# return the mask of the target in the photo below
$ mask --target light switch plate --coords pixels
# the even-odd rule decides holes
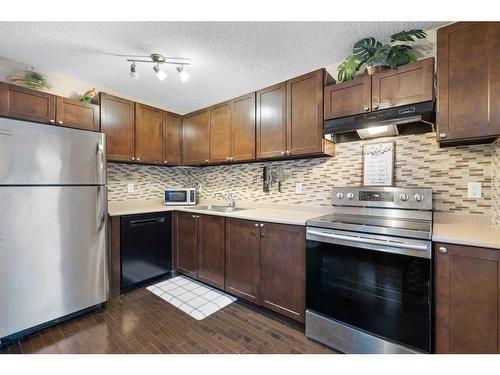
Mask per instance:
[[[473,199],[477,199],[481,198],[482,192],[482,184],[479,182],[469,182],[468,185],[468,198]]]
[[[130,193],[134,193],[135,189],[135,185],[132,183],[128,183],[127,186],[127,192]]]
[[[295,186],[295,193],[302,193],[302,183],[296,183]]]

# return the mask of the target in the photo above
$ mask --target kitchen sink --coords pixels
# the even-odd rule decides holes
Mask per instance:
[[[232,207],[228,206],[210,205],[205,205],[203,206],[198,206],[192,207],[192,209],[208,211],[225,212],[233,212],[238,211],[245,210],[245,208]]]

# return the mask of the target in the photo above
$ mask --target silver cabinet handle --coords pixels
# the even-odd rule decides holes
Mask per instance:
[[[257,223],[254,224],[255,227],[259,227],[259,224]]]
[[[446,254],[448,251],[446,247],[439,247],[438,250],[441,254]]]
[[[55,124],[55,120],[52,119],[48,121],[52,124]]]
[[[369,107],[367,106],[365,106],[363,107],[364,111],[369,111]]]
[[[133,160],[135,160],[135,157],[130,158]]]
[[[260,227],[263,228],[264,226],[264,224],[262,223],[260,223]]]
[[[63,121],[58,121],[59,126],[60,125],[63,125]]]
[[[444,139],[445,137],[446,139],[447,135],[446,133],[441,133],[440,132],[439,137]]]
[[[288,149],[286,152],[286,155],[290,155],[291,153]]]
[[[169,162],[166,160],[165,159],[164,164],[167,164]]]
[[[374,109],[378,109],[379,105],[378,107],[378,104],[373,104],[372,107]]]
[[[284,155],[285,153],[285,151],[281,151],[281,155]]]
[[[210,161],[207,159],[204,161],[207,163]]]
[[[138,161],[140,161],[140,158],[135,159]]]

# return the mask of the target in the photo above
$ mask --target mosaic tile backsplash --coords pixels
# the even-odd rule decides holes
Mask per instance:
[[[336,148],[336,157],[330,158],[308,159],[289,161],[263,162],[237,165],[196,168],[177,168],[132,165],[108,163],[109,200],[145,199],[161,199],[164,186],[201,186],[199,197],[209,199],[219,192],[231,192],[236,200],[252,201],[287,204],[330,205],[330,191],[333,186],[356,186],[362,184],[362,145],[370,141],[348,143],[338,144]],[[499,186],[500,162],[500,141],[493,144],[445,148],[439,148],[434,133],[416,135],[402,136],[396,138],[380,139],[375,141],[396,140],[395,171],[395,186],[407,186],[432,187],[434,192],[434,206],[436,211],[469,214],[482,214],[491,215],[494,209],[500,216],[500,190]],[[281,166],[288,177],[282,184],[281,192],[274,185],[267,194],[262,191],[262,169],[264,165]],[[467,199],[467,182],[482,182],[482,199]],[[135,183],[135,193],[127,193],[127,183]],[[295,193],[296,182],[302,184],[302,193]],[[497,203],[492,203],[493,197]]]

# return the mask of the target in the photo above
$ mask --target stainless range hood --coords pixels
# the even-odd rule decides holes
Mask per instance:
[[[434,131],[434,101],[420,103],[382,110],[365,114],[327,120],[324,123],[324,135],[331,135],[329,138],[336,143],[356,141],[363,139],[374,138],[388,136],[404,135],[425,133]]]

